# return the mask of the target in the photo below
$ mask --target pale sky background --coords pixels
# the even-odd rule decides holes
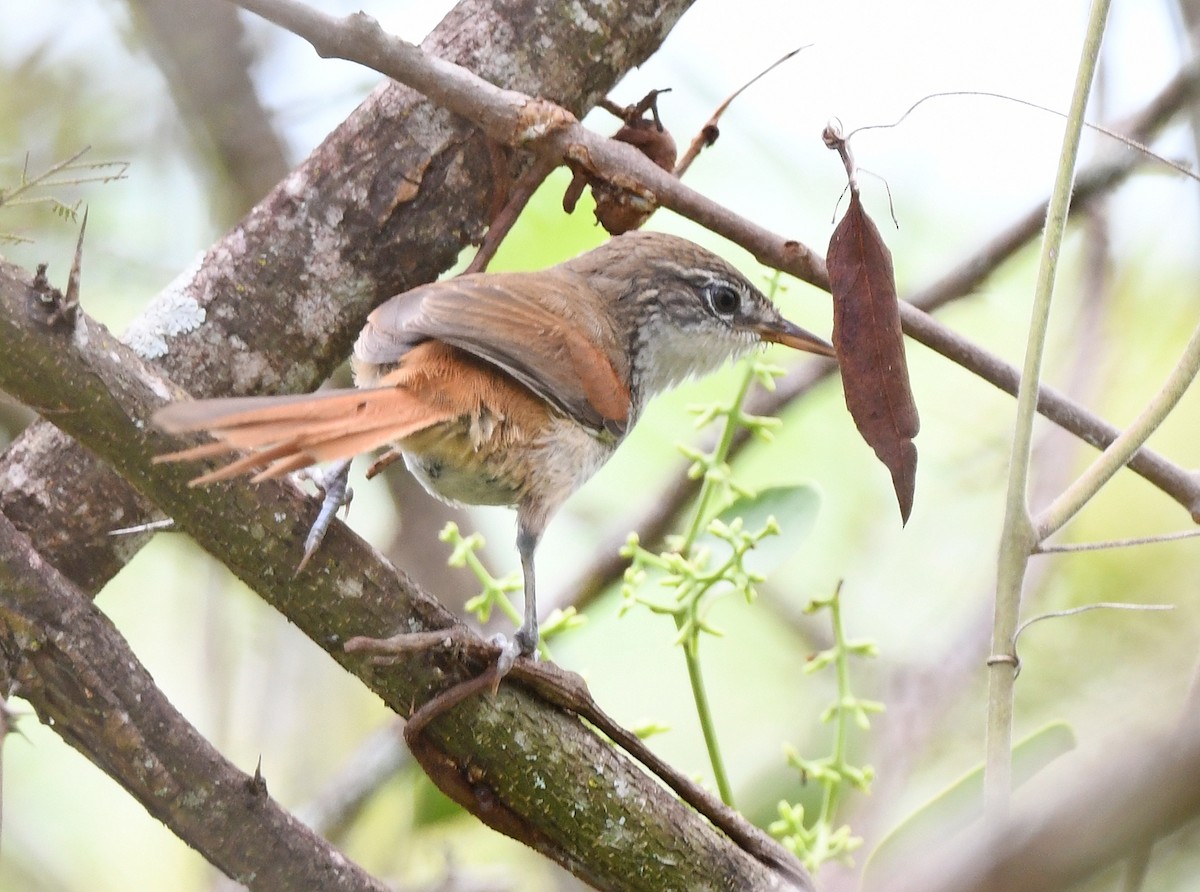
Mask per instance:
[[[939,91],[987,90],[1066,110],[1088,10],[1083,0],[984,2],[957,0],[837,0],[830,2],[699,0],[669,36],[662,50],[612,91],[613,100],[632,103],[652,88],[674,88],[660,101],[664,119],[684,145],[723,98],[787,50],[813,44],[742,96],[722,121],[722,139],[688,172],[688,184],[769,228],[824,251],[845,179],[839,159],[821,143],[821,128],[835,115],[849,128],[893,121],[921,97]],[[827,562],[813,574],[852,569],[855,632],[880,638],[889,660],[928,653],[926,642],[971,606],[958,590],[976,594],[993,581],[994,495],[1007,458],[1007,443],[994,431],[1011,422],[1012,402],[978,387],[939,392],[934,385],[966,378],[918,348],[909,353],[929,374],[922,394],[922,482],[912,523],[900,531],[885,481],[873,490],[880,508],[848,536],[837,532],[873,509],[845,505],[838,477],[826,481],[827,513],[809,551]],[[86,189],[92,215],[84,273],[84,306],[118,329],[218,237],[159,73],[127,32],[127,6],[119,0],[0,0],[0,60],[7,64],[42,46],[47,66],[77,61],[89,78],[82,91],[98,113],[137,135],[127,181]],[[864,178],[865,203],[893,249],[901,296],[925,284],[1050,192],[1062,130],[1062,119],[1012,103],[971,96],[928,101],[899,128],[862,133],[853,143],[859,165],[887,178],[901,228],[891,229],[883,184]],[[274,792],[288,791],[286,727],[261,728],[236,709],[261,719],[258,699],[273,681],[337,706],[338,721],[321,716],[331,752],[357,743],[353,705],[375,700],[347,677],[309,689],[307,673],[329,669],[304,640],[286,661],[230,665],[229,699],[210,704],[182,673],[198,644],[189,589],[101,601],[175,700],[187,704],[200,725],[227,708],[238,718],[223,748],[246,767],[265,749]],[[138,863],[167,833],[90,767],[69,753],[63,773],[42,758],[54,736],[31,719],[24,724],[42,749],[14,741],[5,755],[47,772],[70,805],[38,821],[36,808],[51,809],[42,781],[6,778],[6,846],[14,835],[52,865],[65,849],[107,860],[110,847],[134,853],[118,860],[135,876],[103,875],[104,888],[175,888],[177,873]],[[1137,177],[1111,200],[1118,277],[1136,296],[1136,311],[1178,334],[1196,323],[1195,283],[1200,273],[1200,186],[1169,173]],[[381,77],[350,63],[321,59],[300,39],[247,15],[250,37],[264,49],[256,80],[298,162],[361,101]],[[1105,47],[1103,108],[1090,117],[1112,121],[1144,104],[1172,76],[1185,53],[1168,2],[1115,2]],[[1032,248],[969,303],[981,312],[972,331],[953,310],[946,317],[1017,363],[1024,333],[997,306],[1023,318],[1032,288]],[[447,0],[326,2],[314,4],[334,14],[364,9],[397,34],[418,42],[452,4]],[[63,278],[74,248],[74,228],[49,218],[31,246],[0,246],[0,253],[29,268],[44,259]],[[294,633],[256,603],[254,619],[235,628],[255,655]],[[0,165],[10,179],[26,149],[38,165],[59,158],[31,122]],[[550,591],[572,518],[556,519],[538,558]],[[351,522],[376,545],[387,537],[370,529],[370,499],[387,499],[384,487],[361,486]],[[669,409],[640,423],[644,446],[672,453]],[[503,512],[488,534],[494,555],[513,564],[511,512]],[[1109,350],[1103,362],[1132,365],[1136,385],[1158,386],[1160,369],[1140,377],[1144,356]],[[1158,274],[1175,278],[1174,314],[1155,318]],[[797,286],[787,298],[806,313],[828,313],[828,298]],[[1191,135],[1178,125],[1155,147],[1190,160]],[[849,451],[850,424],[843,418],[828,451]],[[1093,135],[1085,141],[1083,158],[1120,147]],[[113,805],[77,807],[95,788],[116,799]],[[866,538],[872,559],[858,566],[844,557]],[[1108,724],[1114,692],[1102,687],[1097,720]],[[609,115],[593,113],[586,122],[605,134],[616,128]],[[290,791],[322,773],[302,762]],[[651,226],[686,230],[671,214],[659,214]],[[883,477],[865,459],[846,475]],[[621,627],[621,646],[636,651],[638,632]],[[176,637],[137,625],[177,622]],[[965,544],[951,535],[969,524],[981,533]],[[88,288],[112,297],[113,306],[89,303]],[[586,515],[591,496],[582,491],[570,508]],[[1162,525],[1182,525],[1182,515],[1162,509]],[[138,558],[152,573],[166,551]],[[912,545],[934,535],[939,547],[919,553]],[[836,428],[836,404],[817,421]],[[624,452],[603,472],[617,480]],[[938,474],[953,494],[939,504]],[[778,756],[775,734],[764,734],[772,760]],[[101,835],[98,824],[120,829],[115,839]],[[696,743],[687,724],[675,740]],[[1162,688],[1157,675],[1137,691]],[[974,764],[974,744],[957,767]],[[218,609],[242,609],[231,596]],[[1127,628],[1154,629],[1140,617]],[[306,714],[287,714],[302,727]]]
[[[618,101],[634,101],[652,87],[673,87],[661,107],[680,144],[685,143],[722,98],[771,61],[799,45],[812,45],[741,97],[724,119],[722,142],[689,174],[689,183],[778,231],[823,248],[844,178],[836,158],[819,140],[828,118],[838,115],[848,128],[894,120],[921,97],[940,91],[987,90],[1065,110],[1069,99],[1087,6],[1084,2],[981,2],[857,0],[833,3],[699,1],[687,12],[660,52],[613,91]],[[863,133],[853,144],[860,164],[888,179],[901,227],[900,242],[929,225],[947,250],[907,251],[910,266],[898,259],[902,290],[906,275],[939,269],[953,252],[983,236],[1048,192],[1062,128],[1060,119],[1016,104],[983,97],[952,97],[927,102],[898,129]],[[257,78],[266,103],[277,113],[297,161],[345,117],[379,76],[350,63],[318,59],[307,44],[250,15],[250,32],[267,50]],[[120,36],[123,4],[4,0],[0,5],[0,52],[7,57],[44,42],[51,59],[84,54],[113,60],[109,88],[128,113],[159,76],[143,56],[138,61],[136,82],[128,81],[129,47]],[[1106,44],[1105,116],[1110,121],[1142,105],[1176,70],[1182,50],[1168,3],[1115,3]],[[1139,188],[1137,201],[1118,195],[1118,245],[1142,251],[1167,251],[1173,261],[1194,257],[1200,231],[1196,186],[1180,190],[1179,181],[1163,176],[1161,187]],[[362,3],[325,1],[318,6],[335,14],[363,9],[405,38],[419,40],[451,5],[448,0]],[[184,183],[171,237],[156,257],[176,270],[211,241],[211,232],[196,232]],[[868,206],[881,218],[887,215],[883,186],[867,187]],[[148,158],[134,159],[133,176],[159,161],[150,146],[157,123],[147,123]],[[1187,157],[1188,142],[1177,127],[1177,138],[1160,142],[1169,152]],[[763,150],[773,162],[737,166],[747,149]],[[601,132],[614,128],[603,112],[588,119]],[[1112,141],[1093,138],[1084,146],[1106,148]],[[929,235],[918,239],[929,250]]]

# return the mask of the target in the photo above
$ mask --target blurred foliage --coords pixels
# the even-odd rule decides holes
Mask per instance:
[[[915,509],[907,528],[898,527],[888,476],[858,439],[834,380],[788,409],[772,444],[753,444],[738,460],[736,472],[752,488],[810,486],[820,491],[822,511],[809,531],[806,508],[776,519],[789,535],[770,545],[780,565],[756,605],[724,598],[710,617],[726,634],[706,642],[703,658],[710,697],[740,808],[764,826],[781,798],[817,809],[820,793],[787,766],[783,741],[806,753],[830,751],[829,729],[817,720],[837,690],[831,679],[802,674],[808,655],[829,646],[828,632],[800,614],[805,603],[845,579],[840,606],[848,636],[877,640],[881,656],[855,677],[855,693],[888,706],[848,758],[876,766],[876,794],[845,818],[869,846],[975,766],[982,752],[984,671],[1012,400],[912,343],[908,351],[923,422]],[[56,2],[43,3],[44,26],[14,30],[12,6],[0,8],[0,185],[13,184],[27,153],[36,168],[93,145],[92,158],[130,161],[128,182],[67,188],[60,200],[91,208],[82,297],[87,311],[118,328],[211,242],[226,221],[212,221],[162,82],[125,28],[122,5]],[[234,762],[251,771],[260,757],[272,794],[289,807],[309,802],[389,713],[320,651],[181,537],[164,533],[138,555],[98,599],[175,704]],[[1117,551],[1039,557],[1028,585],[1026,615],[1103,600],[1176,604],[1173,614],[1094,613],[1041,624],[1022,639],[1023,671],[1017,687],[1017,738],[1053,722],[1067,722],[1086,751],[1137,731],[1170,726],[1189,686],[1200,627],[1200,544],[1186,541]],[[4,746],[4,821],[0,852],[0,889],[39,890],[209,889],[214,871],[34,717]],[[1115,200],[1129,223],[1118,234],[1111,294],[1082,290],[1080,234],[1070,237],[1053,323],[1048,376],[1118,423],[1131,418],[1166,373],[1199,315],[1195,264],[1170,251],[1163,220],[1194,220],[1194,194],[1161,200],[1160,185],[1134,180]],[[684,771],[705,773],[706,758],[682,666],[655,617],[641,613],[616,622],[620,584],[614,584],[580,629],[556,643],[555,658],[586,676],[599,703],[627,726],[661,722],[674,730],[653,737],[654,748]],[[903,132],[872,141],[870,165],[884,166],[905,228],[884,234],[891,244],[902,294],[958,262],[969,247],[1007,222],[1014,199],[1040,195],[1046,186],[1027,167],[975,164],[974,201],[939,185],[941,157],[956,150],[917,132],[918,165],[887,141],[914,137]],[[724,372],[658,400],[616,456],[553,523],[539,552],[539,580],[549,594],[683,471],[674,444],[707,445],[693,433],[689,405],[726,399],[737,382]],[[347,854],[378,874],[408,884],[433,883],[451,861],[464,867],[506,864],[531,892],[557,888],[557,873],[531,852],[457,815],[410,768],[382,787],[344,837]],[[730,110],[722,142],[700,159],[688,183],[769,225],[822,245],[841,182],[836,164],[797,145],[791,122],[775,122],[751,105]],[[568,177],[560,170],[544,186],[492,265],[494,269],[535,269],[600,243],[587,203],[565,218],[559,205]],[[1020,360],[1034,257],[1026,250],[973,297],[943,312],[946,323],[1013,361]],[[1186,528],[1186,513],[1138,478],[1122,473],[1064,534],[1066,540],[1085,541]],[[692,50],[649,63],[617,96],[635,98],[651,86],[674,86],[666,114],[699,122],[751,65],[714,65],[717,54]],[[33,240],[0,251],[28,268],[43,260],[64,280],[76,230],[37,208],[1,212],[0,227]],[[1200,841],[1193,827],[1156,846],[1146,890],[1181,890],[1200,873]],[[1200,393],[1193,391],[1150,444],[1186,467],[1200,466]],[[1038,480],[1060,487],[1093,453],[1042,424],[1034,460]],[[396,517],[383,486],[361,487],[349,521],[371,541],[384,541]],[[303,133],[336,124],[348,96],[309,99],[302,113],[283,108],[282,120]],[[795,284],[780,301],[786,312],[814,330],[827,331],[827,299]],[[319,59],[276,56],[263,36],[265,89],[297,70],[325,72]],[[716,247],[758,276],[750,260],[686,221],[661,213],[651,223]],[[511,543],[511,514],[480,509],[476,522],[494,543]],[[516,568],[515,553],[498,545],[485,558],[495,576]],[[696,22],[728,30],[728,8],[719,6]],[[811,70],[784,80],[789,104]],[[688,16],[677,39],[695,41]],[[373,82],[355,74],[359,95]]]

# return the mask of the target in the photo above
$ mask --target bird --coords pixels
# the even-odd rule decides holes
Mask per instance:
[[[216,441],[158,457],[162,461],[204,460],[243,450],[245,454],[190,481],[195,486],[250,473],[254,481],[282,476],[320,463],[337,462],[343,475],[351,457],[387,447],[375,468],[399,457],[429,493],[452,504],[511,506],[516,510],[516,544],[523,576],[524,618],[513,638],[500,640],[500,675],[519,657],[536,657],[538,638],[534,553],[549,521],[564,502],[610,458],[655,395],[689,378],[708,373],[762,344],[776,343],[823,356],[834,355],[830,343],[787,320],[760,290],[722,257],[680,236],[637,230],[613,238],[596,248],[544,270],[475,273],[422,285],[388,299],[371,313],[354,346],[351,362],[356,387],[296,395],[235,397],[175,402],[159,410],[152,420],[170,434],[208,431]],[[307,560],[324,531],[313,528]],[[338,506],[327,501],[326,526]]]

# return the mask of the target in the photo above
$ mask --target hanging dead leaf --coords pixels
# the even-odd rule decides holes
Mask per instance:
[[[919,418],[908,375],[891,255],[877,228],[863,208],[857,190],[852,187],[849,208],[833,233],[826,257],[834,306],[832,338],[841,372],[847,406],[863,438],[890,471],[903,522],[907,522],[914,498],[917,451],[912,441],[919,429]]]

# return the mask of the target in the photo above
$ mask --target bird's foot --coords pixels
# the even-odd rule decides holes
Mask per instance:
[[[418,632],[403,632],[387,638],[354,637],[344,645],[347,652],[368,654],[375,665],[392,665],[409,656],[436,648],[453,649],[480,662],[492,664],[484,674],[491,678],[493,693],[521,656],[537,661],[536,642],[531,644],[519,629],[511,639],[501,633],[483,641],[464,627],[456,626],[447,629]]]
[[[527,657],[536,662],[538,657],[536,632],[532,640],[527,633],[525,628],[521,626],[511,639],[501,633],[495,634],[488,641],[500,649],[496,664],[498,673],[497,682],[510,672],[518,657]]]
[[[519,631],[511,640],[500,634],[483,641],[463,627],[457,626],[448,629],[398,634],[389,638],[355,637],[345,644],[347,652],[368,654],[375,665],[392,665],[407,657],[436,648],[454,649],[489,665],[479,675],[458,683],[443,691],[424,704],[413,717],[420,716],[418,727],[424,727],[434,718],[468,697],[489,690],[494,695],[503,679],[513,668],[519,658],[527,657],[536,662],[536,642],[532,643]]]
[[[495,640],[483,641],[463,627],[452,627],[448,629],[423,632],[401,633],[389,638],[355,637],[345,643],[346,652],[367,654],[374,665],[392,665],[408,657],[437,648],[454,648],[483,658],[489,665],[478,675],[456,683],[426,701],[409,716],[403,734],[414,755],[424,751],[425,746],[421,739],[424,729],[439,716],[465,700],[489,690],[494,697],[502,680],[516,661],[516,647],[512,656],[506,657],[507,645],[500,645],[498,654]]]
[[[326,469],[312,468],[296,473],[312,482],[323,494],[322,506],[305,539],[303,556],[296,570],[297,575],[303,570],[320,546],[338,511],[344,508],[348,509],[353,498],[353,491],[348,484],[350,461],[341,461]]]

